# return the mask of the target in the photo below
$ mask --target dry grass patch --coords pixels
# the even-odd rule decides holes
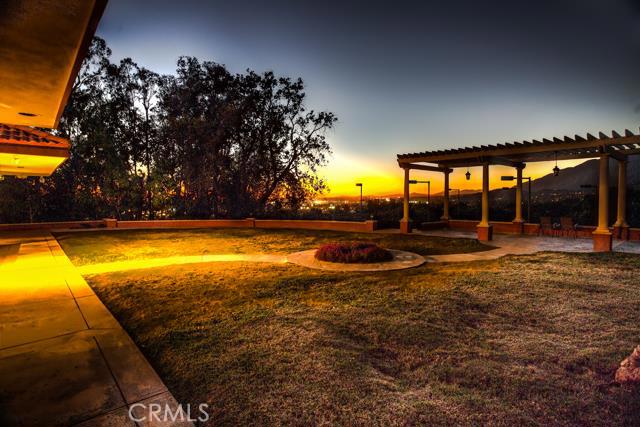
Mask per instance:
[[[89,283],[137,342],[181,403],[209,402],[213,411],[211,425],[558,425],[640,425],[640,396],[636,391],[611,384],[616,366],[639,343],[640,301],[638,278],[640,258],[632,255],[572,255],[552,253],[457,265],[429,265],[399,272],[349,274],[310,270],[295,266],[230,263],[206,264],[94,276]]]
[[[58,233],[56,238],[75,265],[80,265],[146,258],[157,258],[180,255],[223,254],[275,254],[284,255],[295,252],[316,248],[325,243],[339,243],[357,240],[374,243],[384,248],[408,251],[424,255],[475,252],[492,248],[470,239],[453,239],[415,235],[409,236],[386,234],[353,233],[326,231],[244,229],[197,229],[195,230],[123,230]]]

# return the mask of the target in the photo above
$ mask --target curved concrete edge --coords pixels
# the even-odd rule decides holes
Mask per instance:
[[[304,267],[315,269],[331,271],[354,272],[373,272],[399,270],[417,267],[425,263],[425,258],[417,254],[410,252],[395,250],[388,250],[393,254],[394,258],[392,261],[377,263],[356,264],[336,263],[321,261],[315,258],[316,249],[312,249],[292,254],[287,256],[287,262]]]

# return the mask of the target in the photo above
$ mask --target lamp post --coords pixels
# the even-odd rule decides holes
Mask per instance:
[[[522,179],[527,180],[528,180],[528,193],[527,214],[527,220],[530,224],[531,220],[531,177],[522,177]],[[517,179],[517,177],[513,176],[502,176],[501,179],[503,181],[512,181]]]
[[[409,183],[412,184],[426,183],[428,187],[427,198],[427,204],[430,204],[430,181],[428,180],[424,181],[418,180],[409,180]]]
[[[449,191],[457,191],[457,204],[456,209],[457,219],[460,219],[460,198],[461,190],[459,189],[455,189],[449,188]]]
[[[360,187],[360,213],[364,212],[363,211],[363,183],[355,183],[356,187]]]
[[[597,220],[598,206],[598,187],[597,185],[589,184],[583,184],[579,186],[581,187],[579,188],[586,189],[594,189],[594,197],[595,203],[594,216]],[[596,222],[598,221],[593,221]]]
[[[427,222],[431,221],[430,220],[430,180],[423,181],[419,180],[409,180],[409,184],[413,184],[426,183],[428,188],[427,197]]]

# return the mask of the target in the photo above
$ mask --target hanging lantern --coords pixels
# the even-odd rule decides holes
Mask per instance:
[[[467,172],[465,173],[466,179],[467,180],[469,181],[471,177],[471,172],[470,174],[469,168],[467,168]]]
[[[552,168],[554,176],[559,176],[560,169],[559,168],[557,164],[557,152],[555,152],[555,165],[553,169]]]

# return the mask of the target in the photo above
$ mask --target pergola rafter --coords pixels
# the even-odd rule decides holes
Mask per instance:
[[[522,171],[529,162],[599,158],[599,207],[598,226],[593,233],[595,250],[611,250],[611,233],[609,228],[608,209],[608,164],[610,157],[619,162],[618,193],[618,216],[613,230],[618,237],[623,237],[629,228],[625,219],[626,197],[626,165],[628,156],[640,154],[640,133],[636,134],[626,128],[622,134],[614,130],[608,135],[599,131],[597,136],[592,134],[557,137],[536,140],[476,146],[454,149],[437,150],[397,155],[398,165],[405,170],[404,199],[404,215],[401,221],[401,231],[410,233],[409,202],[409,175],[411,169],[442,172],[445,180],[443,220],[449,221],[449,175],[453,168],[462,167],[482,166],[482,218],[477,227],[479,240],[491,240],[492,228],[489,222],[489,165],[500,165],[512,167],[517,169],[516,205],[521,204],[522,186]],[[516,206],[516,216],[513,223],[523,233],[523,222],[521,214],[521,206]]]
[[[439,150],[405,154],[398,154],[397,159],[400,166],[409,163],[426,163],[435,164],[442,168],[480,165],[487,161],[491,164],[501,164],[510,166],[520,163],[555,160],[557,154],[557,160],[566,160],[596,157],[605,152],[618,157],[640,154],[640,134],[633,134],[630,130],[626,129],[622,135],[613,130],[611,137],[599,131],[598,137],[589,133],[584,137],[576,135],[572,138],[566,136],[562,139],[558,138],[517,142],[507,142],[503,144],[477,146],[455,149]]]

